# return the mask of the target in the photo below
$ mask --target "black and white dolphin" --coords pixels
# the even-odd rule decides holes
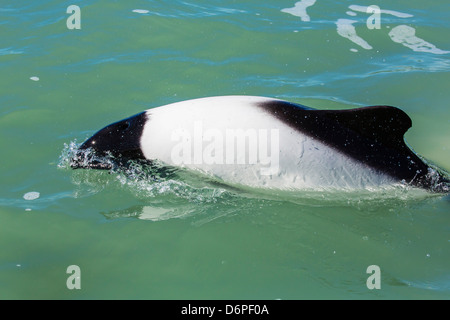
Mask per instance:
[[[375,106],[344,110],[319,110],[277,99],[251,96],[219,96],[184,101],[151,109],[105,127],[83,143],[71,161],[72,168],[111,169],[111,161],[102,161],[100,157],[107,156],[120,165],[135,159],[156,160],[169,166],[184,167],[205,173],[232,184],[281,189],[321,189],[338,188],[351,189],[368,188],[399,183],[422,188],[436,192],[448,192],[449,180],[443,174],[432,168],[405,144],[404,134],[413,125],[409,116],[398,108],[387,106]]]

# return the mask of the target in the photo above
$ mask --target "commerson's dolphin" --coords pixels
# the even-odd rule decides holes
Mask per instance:
[[[398,183],[426,189],[435,192],[448,192],[449,180],[444,174],[431,167],[405,144],[404,133],[413,125],[408,115],[398,108],[387,106],[374,106],[345,110],[319,110],[273,98],[246,96],[218,96],[184,101],[151,109],[107,126],[96,133],[81,145],[71,160],[71,168],[111,169],[115,165],[125,165],[130,160],[157,161],[167,166],[182,167],[198,171],[230,184],[258,187],[294,190],[299,189],[356,189],[390,185]]]

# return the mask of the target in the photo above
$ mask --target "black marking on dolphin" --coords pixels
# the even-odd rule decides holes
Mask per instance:
[[[345,154],[352,158],[393,177],[421,187],[427,188],[431,187],[425,177],[428,173],[428,166],[405,144],[404,135],[412,125],[410,117],[404,112],[396,107],[386,106],[375,106],[344,110],[317,110],[283,101],[268,101],[258,104],[262,109],[286,123],[293,128],[300,131]]]
[[[145,160],[140,145],[140,139],[144,127],[148,119],[145,111],[125,119],[111,124],[100,130],[82,144],[79,149],[75,157],[71,161],[70,166],[75,169],[80,168],[107,169],[112,169],[111,163],[98,158],[92,158],[92,155],[87,152],[90,149],[95,151],[95,156],[102,157],[112,157],[119,165],[125,165],[129,159],[138,159]]]

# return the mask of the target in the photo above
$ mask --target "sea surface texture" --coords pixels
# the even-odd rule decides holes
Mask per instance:
[[[1,0],[0,11],[0,299],[450,299],[450,196],[400,186],[355,190],[312,190],[294,191],[238,188],[187,172],[168,174],[131,167],[126,170],[72,170],[69,165],[70,154],[86,139],[106,125],[154,107],[183,100],[220,95],[248,95],[278,98],[320,109],[345,109],[373,105],[398,106],[411,117],[413,124],[405,136],[408,145],[438,169],[450,171],[450,33],[448,0],[353,1],[292,0],[272,1],[194,0],[190,1],[110,0],[57,1]]]

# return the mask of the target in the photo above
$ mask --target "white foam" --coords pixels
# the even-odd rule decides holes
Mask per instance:
[[[25,194],[24,194],[23,198],[26,200],[34,200],[39,198],[40,197],[40,193],[38,192],[29,192]]]
[[[40,78],[36,76],[33,76],[29,78],[31,79],[29,80],[38,81],[40,80]]]
[[[355,27],[354,28],[353,23],[357,22],[356,20],[344,19],[339,19],[336,23],[337,27],[337,31],[339,35],[343,37],[348,39],[364,49],[369,50],[373,47],[369,44],[362,38],[357,35]]]
[[[392,15],[401,18],[408,18],[413,17],[413,15],[396,11],[390,10],[386,10],[382,9],[381,8],[380,13]],[[367,13],[368,6],[352,5],[350,5],[349,8],[354,11],[360,12]]]
[[[145,14],[149,13],[149,10],[139,9],[136,9],[132,10],[132,12],[141,14]]]
[[[282,9],[281,11],[287,13],[300,17],[302,21],[309,22],[310,18],[306,11],[307,8],[315,4],[316,0],[301,0],[303,1],[296,2],[294,6],[295,7]]]
[[[445,51],[438,48],[434,45],[422,39],[415,36],[416,30],[412,27],[405,25],[401,25],[393,28],[389,33],[389,35],[394,42],[399,43],[417,52],[426,52],[436,54],[445,54],[450,53],[450,51]]]
[[[352,11],[347,11],[346,14],[350,16],[355,16],[358,14],[356,12]]]

